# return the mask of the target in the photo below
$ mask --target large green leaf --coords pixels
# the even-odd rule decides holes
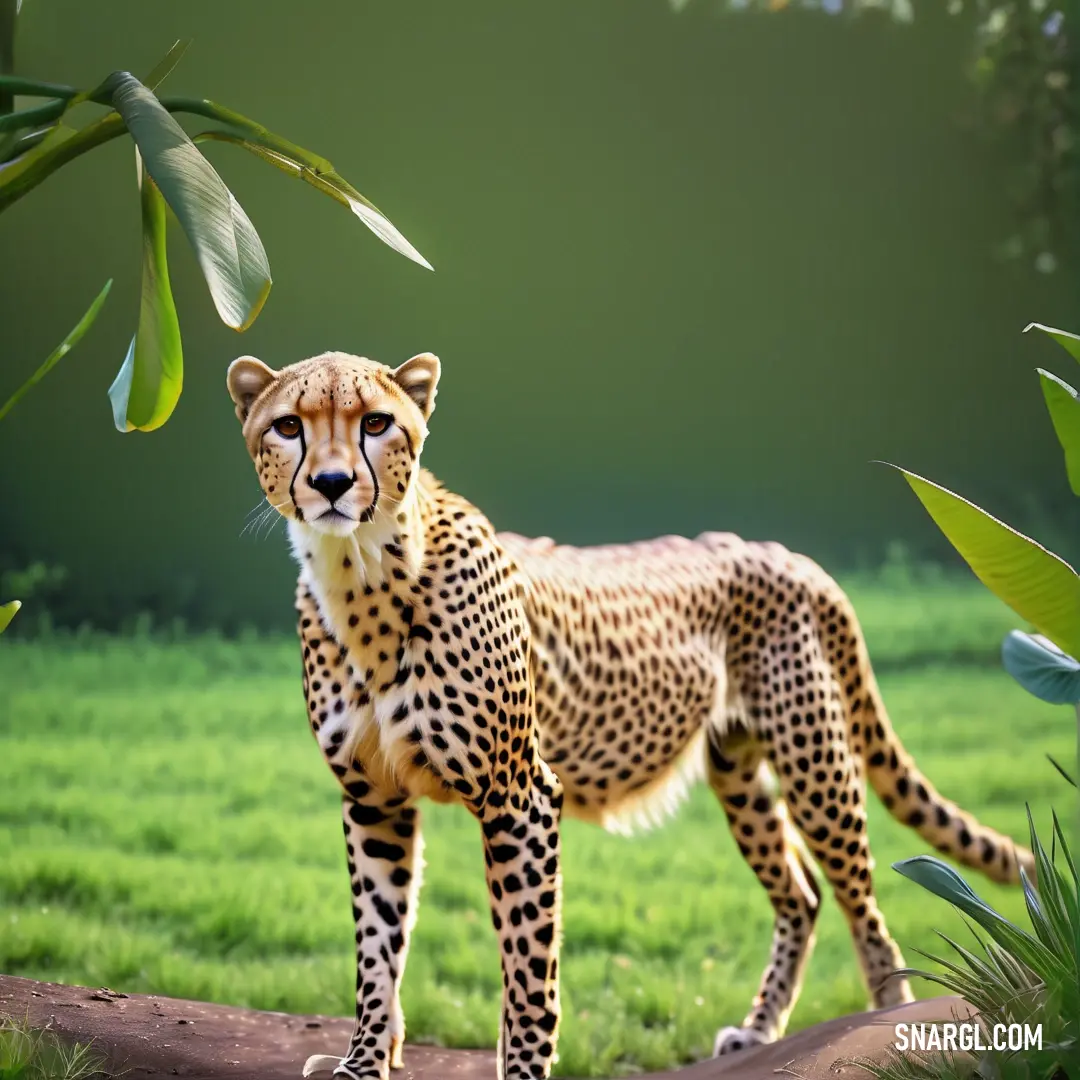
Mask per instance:
[[[183,377],[182,343],[176,309],[170,286],[166,252],[166,206],[160,191],[148,175],[137,152],[141,194],[143,237],[142,283],[138,329],[130,345],[124,362],[109,391],[115,426],[122,432],[134,430],[151,431],[163,425],[173,411],[181,393]]]
[[[1058,439],[1064,451],[1068,479],[1074,494],[1080,495],[1080,403],[1077,399],[1077,391],[1067,383],[1043,369],[1038,370],[1045,400]]]
[[[3,633],[21,607],[21,602],[16,600],[0,605],[0,633]]]
[[[117,72],[107,80],[104,89],[137,144],[147,171],[176,215],[195,252],[221,319],[236,330],[245,330],[257,316],[270,289],[271,279],[267,257],[254,226],[224,183],[176,121],[149,90],[128,72]]]
[[[1025,333],[1033,329],[1040,330],[1055,340],[1075,358],[1080,363],[1080,336],[1038,323],[1031,323],[1023,329]]]
[[[24,384],[14,393],[0,409],[0,420],[6,415],[30,388],[42,379],[79,341],[94,322],[104,303],[112,284],[110,279],[74,328]]]
[[[1070,565],[1037,543],[951,491],[906,470],[900,469],[934,521],[983,583],[1018,614],[1067,653],[1080,656],[1080,579]]]
[[[224,131],[207,131],[196,138],[227,142],[245,149],[290,175],[303,180],[349,209],[383,242],[406,257],[429,270],[434,268],[396,227],[385,214],[338,174],[330,162],[284,140],[258,125],[251,124],[262,133],[257,137],[243,137]],[[236,114],[217,106],[211,106],[221,112],[221,119],[235,121]]]

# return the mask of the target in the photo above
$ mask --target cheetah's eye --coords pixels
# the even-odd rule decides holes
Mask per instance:
[[[387,413],[370,413],[364,417],[362,423],[363,431],[366,435],[373,436],[377,436],[383,434],[390,426],[392,418]]]
[[[299,435],[302,429],[302,424],[299,418],[295,415],[291,415],[280,418],[273,423],[273,429],[282,437],[288,439],[294,439]]]

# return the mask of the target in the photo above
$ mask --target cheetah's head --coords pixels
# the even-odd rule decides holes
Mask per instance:
[[[365,359],[338,352],[328,352],[275,371],[254,357],[239,357],[228,368],[227,385],[266,499],[284,517],[329,535],[344,536],[405,502],[415,481],[419,457],[433,408],[440,368],[438,358],[431,354],[417,355],[396,369]]]

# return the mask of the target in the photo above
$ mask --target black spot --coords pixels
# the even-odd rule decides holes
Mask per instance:
[[[383,859],[394,862],[400,861],[405,855],[405,849],[399,845],[385,842],[372,838],[368,838],[363,841],[362,849],[370,858]]]
[[[358,825],[365,826],[373,826],[381,823],[386,820],[387,815],[374,806],[354,802],[349,808],[348,815],[351,821]],[[365,850],[369,841],[365,841]],[[404,855],[403,849],[400,854]]]
[[[509,844],[502,844],[491,846],[490,851],[492,859],[495,863],[506,863],[511,861],[518,856],[520,850],[517,846]]]

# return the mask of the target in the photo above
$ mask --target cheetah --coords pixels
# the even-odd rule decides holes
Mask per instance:
[[[482,513],[419,466],[441,372],[437,357],[422,353],[396,368],[335,351],[275,371],[251,356],[230,364],[226,383],[265,498],[284,519],[299,571],[295,601],[309,726],[340,788],[357,955],[355,1029],[343,1057],[328,1060],[335,1077],[384,1079],[401,1064],[406,1025],[399,996],[423,869],[419,799],[463,804],[480,825],[492,921],[500,943],[503,989],[497,1056],[499,1078],[547,1078],[555,1058],[560,1016],[560,820],[564,812],[617,831],[652,822],[674,807],[690,783],[703,777],[718,797],[740,851],[765,889],[775,916],[771,952],[758,992],[742,1024],[718,1031],[715,1055],[780,1038],[800,990],[821,902],[815,862],[846,916],[873,1008],[912,1000],[901,955],[875,899],[866,826],[866,780],[892,813],[937,849],[998,881],[1014,882],[1033,865],[1030,852],[965,815],[922,776],[890,727],[852,604],[816,563],[773,542],[748,542],[728,533],[581,548],[496,531]],[[320,1055],[306,1071],[328,1065]]]

